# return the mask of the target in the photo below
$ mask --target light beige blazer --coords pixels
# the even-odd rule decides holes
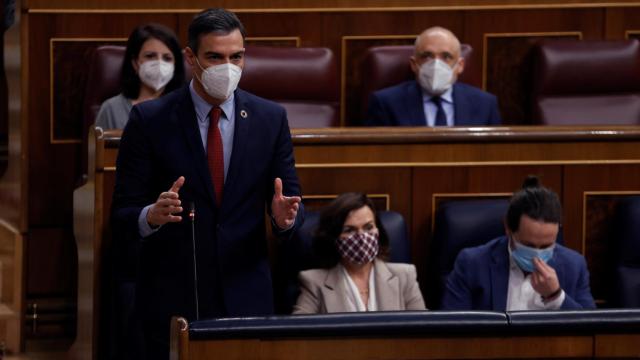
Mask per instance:
[[[388,263],[378,259],[374,260],[375,288],[378,311],[411,310],[425,310],[425,304],[418,284],[415,266],[410,264]],[[304,271],[299,274],[299,279],[301,286],[301,293],[293,310],[293,314],[309,314],[343,312],[347,312],[346,299],[347,290],[341,275],[339,265],[329,269],[315,269]]]

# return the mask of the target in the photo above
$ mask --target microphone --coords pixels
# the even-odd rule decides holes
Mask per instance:
[[[189,214],[188,214],[191,224],[191,232],[193,251],[193,266],[194,288],[194,292],[196,311],[196,320],[199,320],[199,309],[198,288],[197,265],[196,252],[195,229],[195,204],[192,200],[189,204]]]

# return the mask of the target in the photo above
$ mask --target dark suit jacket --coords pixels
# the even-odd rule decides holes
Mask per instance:
[[[426,126],[426,117],[424,111],[422,89],[416,80],[410,80],[398,85],[380,90],[372,94],[370,98],[367,118],[365,124],[369,126]],[[453,85],[454,117],[454,126],[473,126],[500,125],[501,121],[496,97],[488,93],[464,83],[457,82]]]
[[[189,88],[186,86],[158,99],[145,102],[134,107],[122,136],[117,162],[116,180],[112,210],[114,228],[124,235],[120,240],[139,241],[138,218],[144,206],[154,203],[161,192],[168,191],[175,180],[181,175],[187,178],[179,193],[184,210],[182,222],[165,224],[155,233],[142,240],[136,295],[137,310],[147,330],[168,331],[169,317],[179,315],[191,320],[195,319],[192,231],[187,211],[191,202],[195,204],[195,235],[200,317],[265,315],[273,312],[272,287],[268,258],[265,225],[265,207],[270,213],[275,177],[281,177],[285,196],[300,195],[300,188],[294,165],[293,149],[285,111],[281,106],[238,89],[235,93],[235,128],[232,154],[220,209],[216,205],[212,182]],[[304,211],[301,206],[294,227],[302,225]]]
[[[448,275],[443,302],[443,308],[449,310],[482,310],[505,311],[508,291],[509,265],[508,239],[505,235],[480,246],[462,250],[456,259],[453,271]],[[560,309],[572,309],[595,308],[589,285],[589,275],[584,257],[578,253],[556,243],[553,258],[547,263],[556,271],[560,285],[566,295]]]

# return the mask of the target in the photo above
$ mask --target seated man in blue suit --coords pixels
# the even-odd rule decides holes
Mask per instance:
[[[188,45],[185,54],[194,76],[189,84],[166,95],[134,106],[120,143],[112,211],[113,227],[125,235],[114,240],[140,242],[139,270],[136,289],[135,308],[144,333],[144,349],[147,359],[169,359],[169,322],[172,316],[181,316],[191,320],[219,317],[267,315],[273,313],[273,297],[265,225],[265,210],[269,213],[274,230],[284,236],[290,235],[303,221],[303,213],[290,133],[285,110],[281,106],[237,88],[244,65],[244,27],[234,13],[221,9],[210,9],[197,14],[188,27]]]
[[[590,291],[589,275],[584,257],[576,252],[556,243],[562,211],[558,196],[552,191],[539,185],[537,177],[528,177],[522,189],[513,195],[506,215],[505,224],[507,236],[497,238],[484,245],[462,250],[456,259],[454,267],[447,280],[443,302],[443,308],[449,310],[483,310],[506,311],[529,310],[585,309],[596,308]]]
[[[410,59],[410,64],[417,80],[407,81],[395,86],[380,90],[372,94],[369,100],[368,115],[365,124],[371,126],[474,126],[497,125],[501,123],[496,97],[472,86],[457,82],[457,78],[464,70],[464,60],[461,56],[460,43],[454,34],[448,30],[440,27],[434,27],[426,30],[417,37],[415,44],[415,53]]]

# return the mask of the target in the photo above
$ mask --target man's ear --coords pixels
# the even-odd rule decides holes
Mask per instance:
[[[195,64],[195,59],[196,55],[195,54],[191,48],[187,46],[184,50],[184,54],[186,59],[189,64],[189,65],[194,66]]]
[[[465,61],[464,57],[461,56],[458,61],[457,70],[456,68],[457,75],[459,75],[463,73],[465,66]]]

